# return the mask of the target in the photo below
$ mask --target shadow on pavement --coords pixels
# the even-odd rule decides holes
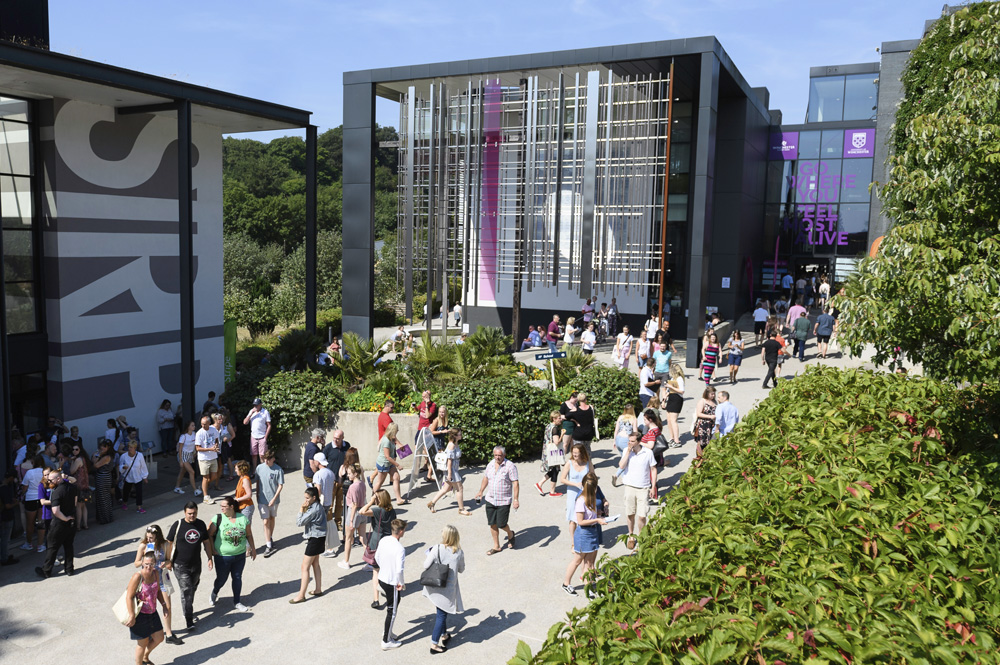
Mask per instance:
[[[560,528],[556,526],[532,526],[516,531],[517,549],[522,549],[533,546],[546,547],[559,538],[560,532]]]
[[[250,645],[250,638],[243,638],[243,639],[219,643],[188,654],[175,657],[172,662],[178,665],[200,665],[222,655],[231,650],[246,647]],[[157,652],[153,652],[152,657],[159,655]],[[249,616],[246,613],[241,616]]]

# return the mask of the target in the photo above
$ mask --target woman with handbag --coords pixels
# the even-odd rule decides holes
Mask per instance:
[[[623,369],[627,370],[633,346],[634,338],[630,335],[628,326],[623,326],[622,332],[616,337],[616,344],[613,353],[613,361],[618,364]]]
[[[596,474],[589,473],[583,478],[581,491],[574,504],[575,513],[574,518],[577,527],[574,531],[573,544],[574,555],[567,569],[563,589],[568,595],[578,595],[572,583],[573,576],[582,563],[584,576],[593,569],[600,543],[600,526],[607,523],[597,512],[597,498],[598,480]]]
[[[164,639],[163,626],[155,607],[158,600],[166,612],[167,600],[160,587],[158,570],[155,553],[148,552],[143,555],[140,571],[131,576],[126,592],[125,598],[128,617],[125,623],[130,629],[131,638],[136,641],[135,658],[135,665],[151,664],[149,657],[151,653]]]
[[[620,453],[627,447],[629,435],[638,431],[638,425],[633,403],[627,403],[624,407],[623,412],[618,418],[616,422],[614,436],[615,446]]]
[[[563,432],[561,427],[564,417],[559,411],[551,411],[550,416],[550,423],[546,428],[543,440],[541,462],[542,479],[534,485],[542,496],[562,496],[562,493],[555,492],[562,467],[560,460],[564,461],[564,453],[562,443]],[[552,491],[547,493],[544,489],[546,482],[550,482],[552,486]]]
[[[378,444],[379,453],[376,459],[376,477],[372,487],[375,492],[379,491],[387,478],[391,481],[396,496],[396,500],[399,505],[405,505],[410,503],[402,498],[400,487],[400,476],[403,465],[397,460],[397,449],[399,442],[396,437],[398,433],[398,425],[394,422],[390,422]]]
[[[235,609],[245,613],[250,609],[241,602],[242,578],[248,551],[252,561],[256,559],[256,550],[247,518],[236,510],[237,502],[233,496],[225,496],[220,501],[221,512],[209,523],[209,537],[212,538],[215,551],[214,562],[216,576],[210,601],[215,605],[218,595],[228,578],[232,578],[231,585]]]
[[[458,471],[459,462],[461,457],[461,451],[458,444],[462,437],[461,429],[454,429],[449,433],[447,448],[443,451],[445,464],[444,473],[441,490],[426,504],[431,513],[435,513],[435,504],[449,492],[454,491],[460,515],[467,516],[471,515],[471,511],[466,508],[464,503],[463,480]]]
[[[184,642],[174,635],[171,629],[171,606],[170,597],[173,592],[173,587],[170,577],[170,572],[162,567],[165,561],[166,543],[160,527],[156,524],[147,527],[144,537],[140,542],[138,546],[134,563],[135,567],[141,569],[145,560],[147,553],[151,553],[155,560],[158,584],[164,598],[163,604],[166,636],[165,641],[171,644],[180,645]]]
[[[289,600],[289,604],[297,604],[305,601],[311,572],[315,579],[315,589],[309,594],[317,597],[323,595],[322,586],[322,574],[318,556],[324,551],[327,527],[327,523],[325,511],[319,500],[319,491],[314,487],[306,487],[304,494],[304,500],[297,518],[297,526],[304,528],[304,537],[307,541],[301,568],[301,582],[298,594],[293,598]]]
[[[641,445],[653,451],[655,457],[657,450],[656,442],[661,432],[662,423],[657,409],[650,407],[643,412],[643,419],[645,427],[644,432],[640,440]],[[652,497],[653,501],[658,498],[657,481],[658,468],[662,465],[662,451],[660,456],[657,460],[657,467],[650,470]]]
[[[431,638],[430,654],[442,653],[447,650],[447,644],[452,636],[446,632],[448,615],[462,613],[464,609],[458,577],[465,569],[464,553],[460,546],[459,533],[453,525],[446,525],[443,530],[441,544],[428,549],[423,569],[425,573],[421,578],[422,583],[428,573],[437,578],[432,585],[424,585],[423,594],[436,607],[436,618]],[[446,581],[443,586],[435,586],[442,576]]]
[[[121,456],[119,463],[119,484],[122,490],[122,510],[128,510],[128,501],[133,489],[135,490],[137,510],[138,513],[145,513],[143,506],[143,485],[148,483],[148,472],[144,457],[138,451],[138,441],[130,439],[127,445],[127,453]]]
[[[385,490],[374,491],[372,498],[361,511],[362,515],[371,518],[371,534],[364,553],[364,560],[372,567],[373,575],[374,600],[370,606],[374,609],[380,609],[378,577],[379,568],[374,556],[380,540],[384,537],[391,536],[391,524],[396,518],[396,513],[392,505],[389,493]]]
[[[715,400],[716,390],[712,387],[707,387],[695,408],[695,420],[692,430],[696,443],[696,456],[699,460],[710,441],[715,427],[716,418],[715,413],[717,405]]]
[[[683,406],[683,396],[685,389],[685,378],[683,369],[679,362],[671,365],[669,373],[670,379],[664,383],[661,392],[666,390],[666,413],[667,427],[671,438],[670,443],[672,447],[681,447],[678,423],[678,418]]]

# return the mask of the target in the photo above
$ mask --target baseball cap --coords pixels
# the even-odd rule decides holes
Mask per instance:
[[[256,406],[264,404],[260,398],[255,398],[253,401],[253,405]]]
[[[323,466],[328,466],[329,463],[324,453],[320,452],[315,454],[313,458],[317,463]]]

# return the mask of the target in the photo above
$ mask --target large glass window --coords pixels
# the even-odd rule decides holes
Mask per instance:
[[[817,201],[820,203],[834,203],[838,202],[841,179],[841,159],[836,160],[824,161],[820,162],[817,186]]]
[[[872,178],[873,159],[848,159],[843,161],[843,172],[841,180],[841,202],[870,202],[869,186]]]
[[[841,256],[853,256],[866,251],[869,222],[869,204],[841,204],[838,222],[838,232],[846,233],[846,244],[838,244],[837,254]]]
[[[808,132],[799,132],[798,159],[816,159],[820,157],[821,137],[821,131],[812,131]]]
[[[868,74],[846,75],[843,120],[874,120],[876,116],[878,86],[876,82],[878,75],[874,73]]]
[[[3,255],[4,297],[7,321],[7,334],[36,332],[39,328],[37,272],[38,257],[32,188],[33,164],[32,136],[28,103],[22,100],[0,97],[0,225],[3,241]]]
[[[818,122],[839,121],[843,119],[845,76],[831,76],[829,77],[818,77],[810,79],[810,94],[808,110],[808,122]]]
[[[821,151],[820,157],[824,159],[841,159],[843,150],[844,134],[844,130],[826,130],[822,131]]]

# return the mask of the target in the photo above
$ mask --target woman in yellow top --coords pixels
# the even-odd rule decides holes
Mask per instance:
[[[237,501],[237,511],[244,515],[247,519],[247,530],[249,531],[253,519],[254,509],[253,495],[251,485],[250,466],[248,462],[242,460],[236,463],[236,469],[239,477],[234,496]]]

